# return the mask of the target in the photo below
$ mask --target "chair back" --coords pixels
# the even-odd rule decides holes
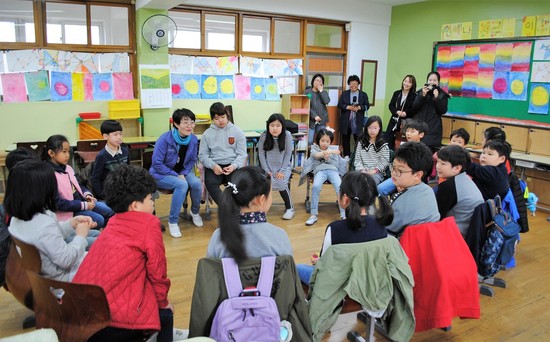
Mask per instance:
[[[104,290],[99,285],[81,284],[58,281],[46,278],[33,272],[27,272],[32,287],[37,328],[51,328],[55,330],[60,341],[86,341],[94,334],[105,327],[109,326],[111,319],[109,307]]]
[[[16,143],[16,147],[18,148],[22,147],[30,149],[34,151],[38,154],[40,153],[42,149],[46,146],[46,141],[36,141],[34,142],[18,142]]]
[[[24,268],[29,271],[40,273],[41,269],[41,260],[39,252],[37,248],[33,245],[24,242],[12,236],[12,239],[14,243],[19,249],[21,257],[21,261]]]
[[[106,144],[106,140],[102,139],[97,140],[81,140],[77,141],[77,152],[82,160],[83,164],[87,164],[95,160],[98,153],[104,148]]]
[[[23,261],[14,244],[11,244],[8,256],[6,262],[5,278],[8,289],[18,301],[29,309],[33,311],[33,303],[32,292],[29,279],[26,273],[26,269],[23,265]]]

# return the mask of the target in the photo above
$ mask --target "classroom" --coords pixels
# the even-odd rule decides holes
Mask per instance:
[[[82,31],[88,38],[68,38],[65,31],[59,41],[50,41],[49,33],[30,38],[18,37],[7,41],[0,38],[0,73],[36,71],[9,64],[17,50],[59,51],[73,54],[122,55],[123,65],[119,70],[105,60],[103,72],[133,73],[124,89],[141,102],[140,119],[129,119],[130,134],[151,138],[159,137],[169,126],[169,119],[176,108],[188,108],[196,114],[207,115],[210,105],[217,100],[232,106],[235,123],[246,132],[264,131],[266,119],[273,113],[284,113],[289,107],[284,103],[292,93],[301,94],[316,72],[324,73],[326,88],[337,97],[347,88],[346,79],[351,75],[358,75],[371,100],[368,116],[381,116],[384,128],[391,117],[388,107],[392,93],[400,87],[404,75],[415,75],[420,89],[428,73],[437,67],[442,47],[464,45],[481,37],[481,23],[513,18],[512,35],[485,37],[484,43],[512,43],[550,41],[550,34],[524,36],[522,32],[524,17],[550,16],[547,0],[512,1],[392,0],[293,1],[239,0],[224,2],[209,0],[73,0],[20,1],[10,0],[0,3],[0,25],[18,12],[39,16],[47,4],[62,14],[53,16],[61,25],[73,24],[63,6],[76,4],[83,18],[96,15],[104,25],[107,43],[97,43],[94,31]],[[548,273],[543,265],[550,260],[544,251],[548,237],[546,216],[550,210],[550,118],[546,104],[546,113],[532,114],[528,109],[530,94],[523,101],[454,97],[449,100],[449,114],[444,116],[443,127],[445,139],[453,129],[464,127],[471,131],[474,146],[482,127],[503,126],[512,142],[513,157],[520,161],[516,170],[539,197],[538,216],[530,216],[531,231],[523,236],[517,258],[519,266],[506,275],[507,289],[498,289],[495,298],[481,297],[482,316],[480,320],[454,320],[451,332],[432,331],[415,334],[412,340],[473,340],[544,339],[550,334],[545,323],[549,321],[547,290]],[[290,82],[290,90],[284,96],[280,87],[276,98],[248,99],[237,98],[237,88],[230,97],[176,97],[172,87],[146,105],[140,77],[147,68],[187,74],[182,68],[175,71],[173,61],[182,56],[196,60],[205,57],[241,58],[241,69],[243,57],[260,60],[299,61],[298,68],[279,75]],[[52,134],[64,134],[74,146],[80,137],[78,113],[98,112],[106,119],[110,101],[91,98],[53,101],[49,96],[45,101],[0,101],[0,151],[9,150],[20,141],[43,141]],[[212,220],[207,222],[204,229],[183,229],[184,239],[176,240],[163,233],[172,283],[171,301],[177,306],[176,327],[187,328],[197,260],[202,256],[218,219],[215,211]],[[306,261],[318,249],[325,227],[330,221],[317,223],[316,228],[304,228],[305,213],[290,222],[280,220],[278,213],[269,221],[286,229],[293,244],[296,263]],[[198,31],[192,29],[182,32],[172,46],[155,46],[144,38],[142,31],[147,20],[157,14],[175,18],[178,28],[188,21],[199,19]],[[2,290],[0,303],[8,305],[0,314],[0,338],[22,332],[19,324],[30,312]],[[332,337],[326,337],[324,341],[345,341],[346,332],[356,325],[354,314],[335,326]],[[470,35],[454,40],[442,38],[443,27],[469,23]],[[251,32],[264,30],[260,47],[245,48],[246,41],[238,36],[246,34],[247,23]],[[292,185],[292,194],[301,209],[305,188]],[[209,48],[207,38],[208,26],[222,36]],[[337,130],[338,108],[329,104],[329,120]],[[168,213],[169,200],[161,198],[158,205],[159,217]],[[215,24],[228,19],[235,20],[229,30]],[[5,191],[5,173],[0,173],[0,197]],[[184,290],[174,291],[178,283],[186,283]],[[102,13],[99,8],[110,6],[112,13]],[[234,71],[236,88],[238,77],[248,75]],[[263,79],[273,78],[272,73],[257,75]],[[42,66],[46,63],[42,60],[29,63]],[[337,217],[336,207],[326,209]],[[321,199],[333,200],[324,191]],[[228,36],[235,40],[226,46]],[[18,6],[26,2],[23,12]]]

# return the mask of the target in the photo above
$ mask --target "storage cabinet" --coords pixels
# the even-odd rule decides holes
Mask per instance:
[[[88,119],[82,120],[78,122],[78,140],[99,139],[103,139],[100,130],[101,124],[108,119],[104,118],[98,119]],[[120,122],[123,129],[123,136],[132,137],[138,137],[142,136],[141,123],[141,118],[133,118],[131,119],[117,119],[116,121]]]
[[[473,143],[480,146],[481,149],[484,137],[484,132],[487,128],[492,127],[499,126],[498,124],[490,122],[484,122],[476,121],[475,124],[476,126],[475,131],[470,132],[470,133],[474,138],[472,142],[470,143]]]
[[[452,128],[450,133],[446,136],[443,137],[445,138],[449,138],[452,131],[462,128],[466,130],[470,135],[470,139],[469,144],[474,144],[474,138],[476,130],[476,122],[474,121],[469,120],[457,119],[453,118],[452,121]]]
[[[534,154],[538,154],[548,156],[550,156],[550,130],[534,128],[529,129],[527,148],[528,153]]]
[[[282,97],[282,113],[285,118],[299,124],[305,124],[306,126],[309,124],[309,120],[310,100],[308,96],[299,94],[284,94]]]

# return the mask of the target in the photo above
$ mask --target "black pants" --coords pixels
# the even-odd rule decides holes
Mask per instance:
[[[348,129],[348,131],[344,134],[343,132],[341,136],[342,139],[341,144],[343,148],[343,156],[350,156],[351,150],[350,146],[351,142],[351,137],[353,136],[355,143],[357,143],[358,135],[354,134],[352,134],[350,129]]]
[[[118,341],[144,341],[155,331],[147,330],[135,330],[111,327],[107,327],[99,331],[90,337],[89,342]],[[173,312],[169,309],[160,309],[159,312],[161,326],[161,330],[157,336],[157,341],[162,342],[171,342],[173,339]]]
[[[228,175],[220,174],[222,175],[216,175],[212,169],[205,168],[205,184],[209,194],[217,205],[219,206],[222,191],[219,187],[223,184],[227,184],[231,179],[232,174]],[[230,164],[226,165],[218,165],[223,168],[229,166]]]

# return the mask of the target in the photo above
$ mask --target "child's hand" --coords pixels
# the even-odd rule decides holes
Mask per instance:
[[[81,223],[87,223],[91,225],[91,224],[95,223],[90,216],[79,215],[74,217],[71,220],[71,225],[74,229],[77,225]]]
[[[174,304],[169,303],[164,309],[170,309],[174,315],[175,312],[175,309],[173,305]]]
[[[223,169],[223,173],[226,175],[228,175],[232,173],[235,169],[236,168],[232,165],[230,165],[224,168]]]
[[[87,210],[93,210],[95,208],[96,204],[94,201],[88,201],[86,205],[87,205]]]
[[[284,173],[282,172],[278,172],[275,174],[275,178],[279,180],[283,179],[284,177]]]
[[[217,175],[220,175],[224,174],[224,170],[217,164],[212,168],[213,172]]]
[[[89,202],[95,202],[93,203],[97,202],[97,200],[93,195],[89,194],[87,195],[86,196],[86,201]]]
[[[314,253],[311,258],[310,260],[312,265],[316,265],[317,262],[319,258],[319,255],[316,253]]]

